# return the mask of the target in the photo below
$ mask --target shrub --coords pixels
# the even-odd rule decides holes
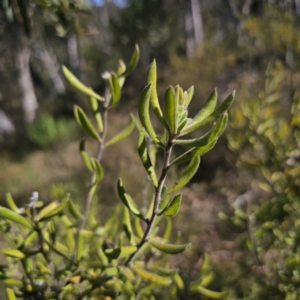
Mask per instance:
[[[156,65],[155,60],[150,66],[147,77],[147,85],[141,94],[138,110],[139,121],[132,114],[127,126],[113,138],[106,141],[109,110],[119,102],[125,78],[133,71],[138,60],[140,50],[136,47],[128,67],[121,60],[117,73],[107,72],[102,75],[106,85],[104,96],[99,95],[79,81],[67,68],[63,67],[64,74],[73,87],[88,97],[91,110],[92,121],[79,106],[74,105],[74,114],[77,122],[89,138],[93,139],[99,147],[94,157],[90,157],[85,146],[85,140],[81,140],[79,149],[83,162],[90,173],[90,182],[82,212],[69,194],[60,201],[56,201],[46,204],[39,200],[37,191],[33,193],[28,204],[22,208],[17,207],[10,193],[6,197],[8,208],[0,207],[1,229],[8,242],[7,248],[3,250],[9,264],[1,267],[1,280],[14,288],[6,290],[7,300],[15,299],[15,295],[24,299],[115,299],[165,299],[184,289],[199,292],[209,297],[220,299],[226,296],[227,292],[216,292],[205,289],[212,277],[207,258],[197,281],[186,289],[177,269],[169,267],[168,256],[184,252],[190,245],[170,241],[172,223],[170,218],[179,212],[182,195],[178,191],[189,182],[199,167],[201,155],[210,150],[216,143],[226,126],[228,118],[227,111],[234,98],[234,93],[230,94],[216,110],[217,98],[216,89],[211,93],[203,108],[193,119],[189,118],[187,109],[194,92],[193,87],[184,92],[180,86],[167,88],[164,100],[164,112],[161,110],[156,91]],[[113,213],[105,222],[98,220],[92,202],[95,198],[95,191],[102,181],[104,173],[101,163],[102,154],[107,147],[123,139],[130,134],[134,127],[139,129],[138,153],[153,188],[146,207],[140,207],[126,191],[121,178],[117,181],[117,192],[122,204],[114,209]],[[177,181],[168,188],[165,183],[170,168],[188,162]],[[213,122],[212,128],[206,135],[193,139],[184,139],[183,136]],[[163,134],[158,135],[152,125],[149,113],[150,106],[164,129]],[[161,167],[155,165],[155,154],[160,148],[164,153],[164,161]],[[181,156],[173,158],[172,151],[178,144],[188,149]]]

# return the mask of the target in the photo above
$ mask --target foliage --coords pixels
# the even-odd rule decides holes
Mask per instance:
[[[164,100],[164,110],[161,109],[156,90],[156,62],[151,63],[147,77],[147,84],[140,97],[138,112],[139,122],[132,114],[127,126],[118,134],[107,142],[108,113],[120,100],[122,87],[126,76],[130,74],[136,66],[140,54],[137,45],[127,67],[121,60],[117,72],[106,72],[102,75],[107,87],[103,97],[81,82],[64,66],[63,71],[71,86],[88,97],[92,118],[78,106],[74,105],[74,114],[77,122],[83,130],[99,146],[95,157],[91,157],[86,148],[85,140],[81,141],[79,148],[82,159],[91,175],[88,192],[82,211],[68,193],[62,200],[45,203],[39,199],[38,193],[34,192],[26,206],[22,208],[17,207],[11,195],[6,194],[7,207],[0,207],[1,229],[8,243],[3,252],[7,258],[8,265],[1,266],[1,280],[14,288],[6,290],[7,300],[15,299],[15,296],[25,299],[103,299],[119,297],[125,299],[155,299],[164,294],[163,290],[167,288],[170,298],[185,287],[177,269],[170,268],[167,255],[181,254],[191,245],[171,241],[172,223],[169,218],[177,214],[180,209],[182,194],[177,192],[189,182],[199,167],[201,155],[210,150],[224,130],[228,121],[227,111],[234,98],[234,93],[230,94],[225,101],[215,109],[217,102],[217,90],[212,92],[201,111],[193,118],[188,117],[188,106],[194,94],[193,87],[184,92],[180,86],[167,88]],[[141,161],[152,183],[153,189],[146,207],[140,207],[126,190],[120,177],[117,184],[118,195],[123,205],[117,206],[110,217],[105,221],[98,221],[92,203],[97,188],[103,179],[104,171],[101,162],[103,152],[106,148],[128,136],[136,125],[139,131],[138,151]],[[206,258],[199,280],[193,285],[193,289],[209,297],[220,300],[226,296],[228,292],[215,292],[205,289],[211,275]],[[176,182],[169,189],[165,184],[168,172],[174,166],[185,162],[189,162]],[[184,139],[185,135],[209,124],[213,124],[212,129],[200,138]],[[149,111],[150,107],[164,128],[163,134],[159,135],[152,125]],[[188,150],[177,158],[172,158],[172,151],[175,145],[183,145]],[[155,166],[155,154],[160,148],[164,153],[164,161],[161,168]],[[158,225],[164,218],[164,226]]]
[[[242,178],[244,187],[252,189],[238,198],[233,204],[234,214],[230,219],[221,213],[219,217],[233,223],[239,230],[240,248],[244,249],[243,260],[240,265],[242,272],[252,273],[246,284],[241,288],[241,282],[234,287],[236,298],[232,295],[232,299],[298,299],[299,291],[299,154],[299,95],[297,91],[289,103],[287,96],[288,87],[284,83],[288,73],[279,62],[269,65],[266,73],[267,77],[264,90],[260,92],[258,98],[242,101],[240,110],[236,108],[231,110],[232,127],[228,138],[230,149],[240,154],[237,158],[238,177]]]

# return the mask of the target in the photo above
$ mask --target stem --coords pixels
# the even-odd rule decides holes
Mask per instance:
[[[157,218],[157,212],[159,211],[159,207],[161,200],[162,191],[167,175],[170,165],[170,159],[173,145],[171,141],[172,140],[169,140],[165,150],[165,154],[163,167],[159,181],[156,190],[152,215],[149,221],[143,237],[140,242],[137,246],[137,250],[133,253],[130,256],[124,264],[125,267],[129,266],[132,262],[145,243],[147,242],[154,226],[156,218]]]
[[[89,212],[92,200],[92,197],[94,192],[94,188],[93,188],[95,183],[96,175],[95,171],[93,171],[91,176],[90,183],[89,191],[86,198],[83,216],[81,223],[79,227],[79,231],[80,231],[84,228]],[[102,157],[104,150],[105,146],[104,145],[104,141],[106,136],[107,130],[107,129],[108,109],[107,111],[106,107],[103,113],[103,130],[100,136],[101,136],[101,143],[99,143],[98,152],[96,157],[98,161],[100,161]]]

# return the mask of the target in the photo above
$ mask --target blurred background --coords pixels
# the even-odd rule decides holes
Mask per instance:
[[[170,262],[181,269],[184,281],[189,284],[196,278],[203,263],[203,253],[210,256],[210,276],[207,280],[207,288],[217,291],[227,289],[230,293],[227,299],[300,299],[300,200],[299,195],[300,177],[300,116],[300,0],[294,0],[33,0],[1,0],[0,10],[0,203],[4,203],[5,193],[9,191],[18,203],[26,203],[32,191],[38,191],[44,200],[59,198],[66,192],[70,192],[74,200],[80,203],[85,194],[88,176],[78,154],[78,142],[82,135],[73,119],[73,103],[87,107],[86,99],[70,89],[62,75],[61,66],[66,65],[78,78],[101,94],[104,86],[101,74],[106,70],[116,70],[120,57],[127,63],[136,43],[140,46],[141,56],[137,68],[125,83],[120,105],[111,112],[108,136],[112,135],[126,125],[130,111],[136,113],[139,96],[145,84],[147,68],[155,57],[158,67],[158,92],[161,100],[169,85],[179,84],[185,89],[195,85],[195,95],[190,108],[191,117],[198,112],[213,88],[217,87],[220,101],[236,88],[236,100],[229,113],[229,125],[213,150],[202,158],[201,166],[189,187],[185,189],[182,211],[174,220],[174,237],[179,230],[182,241],[191,241],[194,247],[184,256],[178,256]],[[137,136],[137,132],[110,149],[103,158],[106,177],[97,195],[104,219],[118,201],[115,192],[116,180],[121,175],[133,196],[139,199],[144,173],[135,150]],[[186,291],[177,299],[208,299],[201,295]],[[161,153],[157,153],[159,165]],[[170,178],[176,178],[175,171]]]

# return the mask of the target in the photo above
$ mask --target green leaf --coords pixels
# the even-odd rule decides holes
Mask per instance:
[[[77,219],[83,218],[82,217],[82,215],[77,208],[72,200],[70,198],[69,203],[69,210],[73,217]]]
[[[170,194],[174,192],[182,187],[187,184],[194,175],[196,172],[199,166],[200,162],[200,158],[201,157],[197,156],[193,158],[187,167],[182,174],[179,180],[175,183],[173,187],[169,188],[162,196],[163,199],[165,196]]]
[[[129,209],[126,207],[124,207],[123,216],[123,228],[127,237],[131,244],[131,245],[135,244],[134,236],[132,230],[131,222],[130,218]]]
[[[12,210],[17,213],[18,213],[19,210],[14,201],[10,193],[7,193],[6,196],[6,200],[7,204],[11,210]]]
[[[19,250],[11,249],[3,249],[2,252],[7,256],[15,258],[21,259],[25,258],[25,254]]]
[[[121,90],[118,77],[113,73],[111,73],[110,80],[109,79],[111,94],[111,102],[109,106],[110,107],[111,107],[117,104],[121,96]]]
[[[138,238],[142,239],[144,234],[143,229],[140,223],[140,219],[138,218],[134,218],[134,227],[136,234]]]
[[[84,238],[82,231],[79,231],[78,234],[77,238],[76,251],[76,261],[79,262],[81,260],[84,248],[84,241],[83,236]]]
[[[119,273],[119,268],[115,267],[109,267],[105,269],[105,272],[107,276],[114,276]]]
[[[101,139],[95,128],[93,126],[87,117],[84,112],[79,106],[75,105],[74,106],[74,114],[81,127],[85,130],[85,132],[100,143],[101,141]]]
[[[90,158],[89,158],[87,153],[85,149],[85,139],[80,142],[80,154],[83,161],[86,167],[91,171],[93,170],[90,160]]]
[[[117,259],[121,258],[126,257],[131,254],[137,250],[137,247],[135,246],[123,246],[125,247],[111,249],[107,249],[106,248],[105,253],[109,259]]]
[[[182,196],[182,194],[178,194],[172,198],[168,204],[158,215],[162,215],[163,214],[167,216],[173,217],[174,216],[178,213],[180,207]]]
[[[21,280],[13,278],[7,278],[2,280],[4,284],[9,285],[11,285],[15,287],[21,287],[23,286],[23,282]]]
[[[13,290],[12,289],[6,288],[5,294],[6,296],[6,300],[16,300],[16,298]]]
[[[99,161],[95,158],[91,158],[91,163],[94,171],[96,175],[96,178],[97,182],[98,182],[102,181],[102,180],[104,176],[104,172],[102,167]]]
[[[62,68],[62,69],[65,76],[69,83],[75,88],[79,91],[88,96],[94,97],[99,100],[102,101],[104,100],[103,97],[102,97],[96,93],[90,88],[86,86],[77,79],[64,65]]]
[[[130,121],[128,125],[117,135],[107,142],[105,143],[105,147],[107,147],[116,143],[122,140],[128,136],[132,131],[133,130],[135,125],[134,121],[134,117],[131,113],[130,117]]]
[[[89,97],[89,103],[93,114],[96,120],[99,132],[102,132],[103,130],[103,123],[102,119],[101,114],[98,110],[98,103],[97,99],[93,97]]]
[[[187,108],[188,107],[191,101],[194,94],[194,86],[191,86],[187,91],[187,96],[184,102],[184,104]]]
[[[136,43],[135,48],[129,63],[127,67],[125,72],[120,75],[119,76],[119,77],[124,76],[128,76],[135,68],[137,64],[139,59],[139,55],[140,53],[138,45]]]
[[[182,134],[185,134],[199,128],[209,124],[213,122],[219,118],[230,106],[234,100],[235,92],[234,90],[223,102],[215,111],[208,116],[205,114],[205,117],[201,116],[201,118],[197,115],[193,120],[182,132]]]
[[[177,132],[176,114],[176,108],[177,106],[175,102],[175,96],[174,91],[172,87],[169,87],[166,92],[164,100],[165,119],[170,129],[171,133],[173,133],[173,134]]]
[[[187,140],[174,140],[174,143],[176,144],[185,145],[183,146],[199,147],[204,146],[214,141],[215,140],[222,134],[226,127],[228,119],[228,114],[224,113],[223,117],[219,119],[214,127],[208,133],[203,136],[199,138]]]
[[[59,202],[58,201],[54,201],[52,202],[46,206],[41,210],[40,211],[37,216],[36,219],[36,220],[40,221],[39,220],[52,211],[59,205]]]
[[[176,273],[173,278],[174,281],[178,288],[182,290],[183,288],[184,290],[184,283],[182,279],[178,273]]]
[[[152,246],[161,251],[167,254],[178,254],[183,252],[191,246],[191,244],[190,243],[186,244],[178,245],[162,243],[154,240],[150,240],[149,242]]]
[[[162,110],[161,110],[157,94],[156,86],[157,82],[157,77],[156,62],[154,59],[148,70],[147,77],[147,84],[152,86],[150,100],[150,104],[156,117],[161,121],[163,125],[166,125],[164,120]]]
[[[107,266],[109,262],[108,261],[107,257],[101,247],[100,247],[97,252],[97,255],[100,260],[104,266]]]
[[[33,225],[29,220],[22,216],[14,212],[9,209],[4,207],[0,207],[0,217],[2,217],[25,226],[26,227],[32,229],[33,227]]]
[[[130,195],[125,192],[121,178],[119,178],[117,187],[118,191],[118,194],[120,198],[124,204],[132,213],[141,218],[144,219],[136,204],[134,202]]]
[[[214,299],[223,299],[229,295],[229,292],[227,291],[221,292],[217,292],[209,290],[203,287],[199,286],[197,289],[201,294],[207,297]]]
[[[73,230],[74,232],[73,228],[68,228],[66,234],[66,243],[70,252],[72,252],[74,250],[75,246],[75,242],[74,235]]]
[[[153,283],[158,284],[165,286],[169,286],[171,284],[172,280],[169,278],[163,277],[156,274],[151,273],[139,267],[132,265],[131,268],[132,270],[144,279]]]
[[[44,221],[49,219],[57,215],[62,212],[62,211],[66,206],[68,203],[69,199],[69,195],[67,195],[58,206],[57,206],[52,210],[48,212],[38,220],[40,221]]]
[[[172,161],[170,165],[173,165],[182,163],[190,160],[196,157],[200,156],[204,154],[213,148],[217,142],[217,139],[208,144],[200,147],[193,148],[183,154],[177,158],[173,161]]]
[[[119,77],[123,76],[122,73],[123,75],[126,70],[126,66],[123,60],[121,59],[119,59],[118,69],[117,73]]]
[[[24,247],[27,247],[37,236],[38,235],[36,231],[31,231],[27,236],[24,241],[23,244]]]
[[[162,239],[166,241],[169,240],[170,234],[171,236],[172,226],[172,222],[169,218],[165,218],[165,222],[166,222],[163,235],[162,238]]]
[[[138,113],[139,113],[139,117],[142,124],[151,138],[156,142],[160,142],[159,141],[153,128],[151,122],[150,118],[149,107],[151,92],[152,88],[151,84],[147,86],[146,86],[143,91],[140,97]]]
[[[139,135],[138,142],[138,152],[141,160],[146,170],[152,181],[154,186],[157,187],[158,183],[155,171],[153,167],[149,156],[148,151],[146,144],[145,136],[145,132],[146,131],[142,130]]]

